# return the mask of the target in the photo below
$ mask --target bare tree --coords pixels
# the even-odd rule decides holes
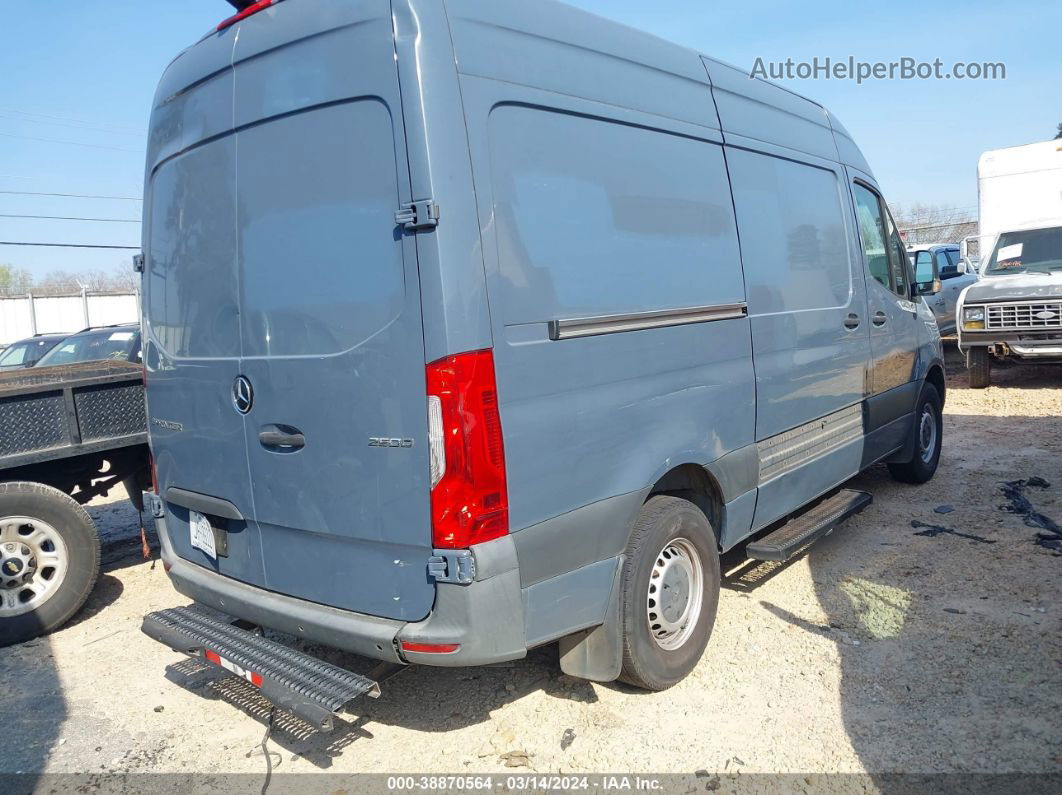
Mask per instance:
[[[52,271],[33,284],[33,293],[40,295],[55,295],[77,293],[83,288],[90,292],[131,292],[135,289],[137,282],[135,274],[129,268],[117,268],[110,272],[97,270],[84,272]]]
[[[140,284],[140,276],[129,266],[119,266],[111,271],[109,282],[109,289],[124,292],[132,292],[139,288]]]
[[[40,279],[35,279],[27,270],[16,268],[9,264],[0,264],[0,296],[21,296],[31,292],[35,295],[46,296],[78,294],[83,288],[92,293],[131,293],[137,289],[139,280],[131,268],[117,267],[108,272],[102,270],[78,272],[63,271],[59,270],[50,272]]]
[[[896,204],[889,206],[906,243],[921,244],[948,243],[958,242],[967,237],[978,233],[978,223],[976,217],[970,212],[947,205],[926,205],[919,203],[906,208]]]
[[[1062,139],[1062,123],[1057,124],[1057,133],[1055,136],[1055,140],[1057,140]]]

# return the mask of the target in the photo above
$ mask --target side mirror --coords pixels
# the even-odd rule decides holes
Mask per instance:
[[[934,278],[932,281],[916,283],[916,292],[920,295],[933,295],[939,293],[942,289],[942,284],[940,278]]]
[[[915,278],[915,294],[920,295],[930,295],[940,292],[941,288],[940,276],[935,257],[928,252],[923,251],[918,254],[914,264]]]

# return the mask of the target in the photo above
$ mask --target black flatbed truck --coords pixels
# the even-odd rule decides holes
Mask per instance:
[[[130,362],[106,360],[0,373],[0,647],[18,643],[56,629],[72,617],[87,599],[99,573],[100,545],[96,527],[82,506],[122,483],[138,510],[142,510],[142,491],[150,485],[150,464],[141,366]]]

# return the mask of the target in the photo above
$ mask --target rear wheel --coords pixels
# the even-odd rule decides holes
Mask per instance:
[[[719,599],[720,569],[714,533],[703,512],[693,503],[675,496],[657,495],[646,502],[635,524],[627,550],[623,587],[624,660],[620,680],[642,688],[658,691],[671,687],[689,674],[702,656],[713,627]]]
[[[926,383],[923,387],[916,410],[913,431],[914,438],[914,456],[909,462],[888,464],[890,473],[895,480],[908,483],[921,484],[929,481],[937,469],[942,448],[942,434],[943,430],[941,398],[934,384]]]
[[[991,382],[991,357],[987,347],[975,347],[970,349],[968,357],[968,368],[971,388],[987,388]]]
[[[85,602],[98,576],[100,557],[99,540],[91,519],[82,507],[67,495],[51,487],[35,483],[16,482],[0,484],[0,647],[22,642],[54,630],[69,620]]]

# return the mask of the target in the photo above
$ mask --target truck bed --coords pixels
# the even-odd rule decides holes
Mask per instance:
[[[146,416],[140,365],[122,361],[98,361],[0,373],[0,471],[81,455],[147,443]]]

